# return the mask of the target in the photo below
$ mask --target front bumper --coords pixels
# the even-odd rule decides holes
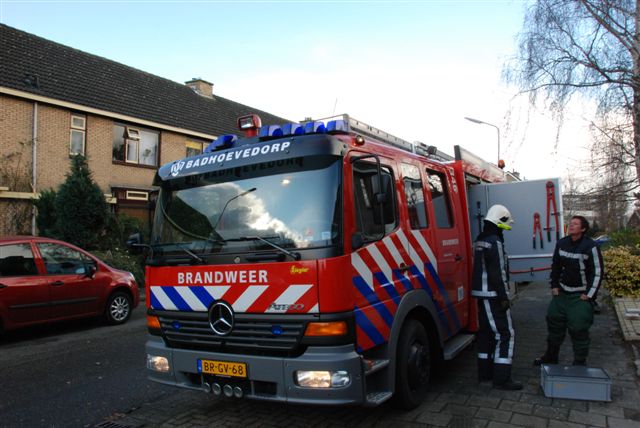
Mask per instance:
[[[363,368],[361,356],[355,352],[352,345],[325,347],[317,346],[309,347],[303,355],[295,358],[271,357],[221,353],[168,348],[160,337],[151,336],[146,344],[146,351],[149,355],[166,357],[169,362],[169,371],[164,373],[148,369],[148,376],[150,380],[169,385],[190,389],[206,391],[205,384],[217,383],[222,386],[240,387],[247,398],[263,400],[305,404],[361,404],[365,401]],[[298,386],[294,381],[295,372],[299,370],[312,370],[347,371],[352,379],[348,385],[337,388],[306,388]],[[198,363],[200,359],[246,363],[248,375],[246,379],[207,375],[198,372]]]

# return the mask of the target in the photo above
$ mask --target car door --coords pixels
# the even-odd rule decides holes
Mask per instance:
[[[46,321],[50,317],[49,294],[48,280],[38,270],[31,244],[27,242],[0,245],[0,314],[5,329],[9,329],[24,325]]]
[[[82,253],[66,245],[50,242],[45,243],[37,243],[37,247],[44,263],[50,291],[51,315],[52,319],[56,319],[80,316],[91,314],[98,312],[98,293],[95,279],[87,275],[89,265],[95,266],[95,262]]]

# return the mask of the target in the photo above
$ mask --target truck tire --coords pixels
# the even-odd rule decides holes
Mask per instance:
[[[112,294],[108,299],[105,311],[105,318],[107,323],[111,325],[116,325],[121,324],[127,321],[131,314],[132,306],[132,299],[127,293],[119,291]]]
[[[398,343],[396,367],[396,382],[393,402],[395,407],[406,410],[414,409],[422,403],[426,397],[430,380],[431,364],[431,358],[428,333],[420,322],[413,320],[408,320],[403,327]]]

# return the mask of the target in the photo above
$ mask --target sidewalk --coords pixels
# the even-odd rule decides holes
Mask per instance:
[[[523,391],[500,391],[476,382],[476,355],[473,347],[464,351],[455,359],[446,363],[434,376],[431,391],[423,404],[411,412],[398,411],[386,403],[378,408],[322,406],[301,406],[245,400],[220,399],[200,392],[175,389],[169,396],[162,396],[153,402],[109,416],[100,427],[182,427],[186,428],[207,427],[328,427],[363,428],[374,427],[413,428],[433,426],[499,428],[519,426],[528,427],[561,428],[611,427],[615,428],[640,427],[640,379],[637,375],[631,343],[624,341],[613,306],[608,303],[605,289],[601,294],[602,313],[595,316],[595,321],[591,330],[592,342],[589,366],[604,368],[612,379],[611,403],[546,398],[540,387],[540,368],[532,366],[532,361],[544,351],[546,339],[545,315],[550,293],[547,283],[533,283],[521,288],[512,309],[516,338],[513,378],[525,384]],[[561,364],[570,364],[573,358],[570,341],[568,336],[561,351]]]

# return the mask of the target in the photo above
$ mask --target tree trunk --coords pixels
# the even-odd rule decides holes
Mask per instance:
[[[633,62],[633,109],[632,113],[633,117],[633,138],[634,152],[633,150],[635,164],[636,180],[640,186],[640,0],[636,0],[635,15],[635,45],[632,52]]]

